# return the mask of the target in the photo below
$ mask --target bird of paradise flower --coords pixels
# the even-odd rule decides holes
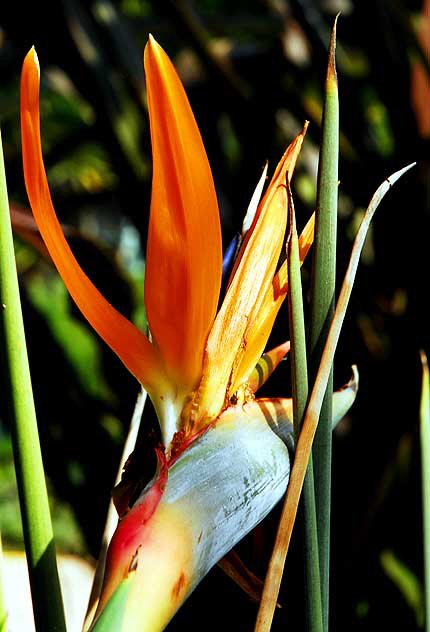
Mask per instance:
[[[284,442],[273,431],[290,417],[287,399],[257,400],[253,394],[261,384],[259,363],[278,312],[288,290],[287,265],[279,263],[287,222],[287,180],[291,179],[307,125],[286,150],[261,201],[265,177],[264,172],[249,207],[252,223],[237,254],[221,307],[217,310],[221,288],[222,250],[218,205],[213,180],[202,140],[186,96],[171,61],[151,36],[144,56],[153,158],[153,177],[144,291],[151,341],[107,301],[80,268],[65,239],[53,207],[42,157],[39,106],[40,69],[34,48],[24,60],[21,87],[22,142],[25,182],[30,203],[43,240],[68,290],[87,320],[149,393],[159,419],[164,446],[157,450],[158,468],[154,479],[124,513],[109,547],[105,576],[93,630],[97,630],[113,597],[126,582],[127,598],[121,622],[102,629],[154,631],[162,630],[191,591],[212,566],[269,512],[285,491],[289,475],[289,454]],[[300,237],[300,257],[302,262],[313,240],[313,217]],[[268,354],[272,370],[290,349],[287,342]]]

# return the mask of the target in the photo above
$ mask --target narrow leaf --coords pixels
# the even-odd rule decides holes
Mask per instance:
[[[265,581],[265,585],[254,632],[269,632],[277,597],[270,589],[278,577],[282,574],[296,516],[298,504],[317,426],[320,412],[330,373],[332,362],[352,290],[362,249],[370,223],[377,208],[382,199],[394,183],[408,170],[416,163],[414,163],[393,174],[382,183],[373,196],[362,221],[354,243],[350,260],[343,283],[315,382],[306,411],[296,450],[295,458],[274,548]]]
[[[317,194],[311,294],[310,355],[311,379],[315,378],[334,311],[336,266],[337,203],[338,185],[339,119],[338,89],[335,65],[336,30],[337,17],[331,35],[322,121],[322,132],[318,171]],[[315,492],[318,527],[318,541],[324,630],[328,630],[329,572],[330,548],[331,469],[332,439],[332,414],[331,407],[333,388],[333,377],[331,372],[329,379],[313,450],[313,456],[315,476]]]
[[[0,135],[0,306],[0,337],[2,368],[4,372],[4,386],[2,394],[8,403],[7,412],[10,424],[27,559],[36,627],[39,632],[65,632],[65,623],[48,500],[37,426],[21,308],[9,210],[1,140]]]
[[[291,227],[288,245],[288,268],[289,288],[288,301],[291,344],[292,386],[293,400],[294,430],[295,440],[297,441],[302,423],[308,397],[308,378],[303,298],[300,269],[299,247],[293,201],[290,188],[287,183],[288,198]],[[303,537],[306,608],[308,627],[309,632],[322,632],[323,628],[317,524],[312,456],[310,458],[304,484],[302,521]],[[279,591],[279,586],[275,585],[276,595]]]
[[[424,597],[422,587],[415,573],[409,568],[390,550],[384,550],[380,555],[380,559],[381,565],[387,575],[397,587],[405,601],[414,613],[418,629],[422,629],[424,621]]]

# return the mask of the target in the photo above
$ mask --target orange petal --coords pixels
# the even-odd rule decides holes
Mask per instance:
[[[258,313],[247,329],[247,341],[246,348],[239,354],[238,359],[229,387],[229,394],[233,394],[239,387],[244,382],[248,381],[252,372],[264,350],[271,332],[279,310],[285,297],[285,293],[274,299],[274,291],[271,285],[267,290]]]
[[[267,214],[260,214],[261,222],[257,223],[240,262],[209,336],[206,352],[200,406],[202,412],[210,417],[216,416],[220,411],[237,365],[240,361],[242,354],[246,353],[247,339],[246,334],[248,326],[265,295],[268,287],[271,283],[279,257],[287,219],[286,198],[285,186],[279,186],[272,194]]]
[[[46,246],[62,278],[72,297],[90,324],[119,357],[125,365],[150,392],[155,392],[160,387],[159,380],[162,379],[161,360],[158,352],[143,334],[136,327],[109,304],[84,273],[74,257],[65,239],[53,207],[42,156],[40,131],[39,92],[40,71],[36,51],[31,48],[24,61],[21,82],[21,124],[24,173],[26,188],[35,219]]]
[[[261,355],[271,329],[261,331],[264,343],[256,356],[254,346],[250,355],[248,347],[250,330],[255,328],[256,333],[260,333],[262,323],[258,320],[267,295],[273,296],[272,284],[284,237],[287,218],[287,206],[286,189],[284,184],[287,173],[291,177],[303,140],[307,125],[288,148],[278,166],[245,240],[234,269],[232,279],[222,306],[209,336],[206,351],[200,405],[201,413],[210,417],[219,413],[225,397],[235,393],[231,385],[242,381],[244,359],[249,360],[249,375]]]
[[[161,351],[169,372],[184,391],[195,389],[201,374],[203,353],[208,333],[216,313],[221,280],[222,252],[218,205],[210,168],[200,134],[181,82],[170,60],[151,36],[144,52],[153,157],[153,175],[151,209],[148,238],[145,289],[145,300],[150,328],[154,340]]]
[[[288,291],[288,268],[286,260],[276,274],[271,285],[267,290],[258,312],[248,326],[246,352],[242,354],[241,361],[237,366],[231,381],[230,392],[234,393],[243,381],[247,381],[266,345],[275,321],[276,317]],[[313,214],[303,230],[299,239],[299,250],[300,264],[301,266],[313,242],[315,214]]]

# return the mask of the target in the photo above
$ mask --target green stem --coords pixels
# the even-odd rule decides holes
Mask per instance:
[[[424,585],[425,607],[425,626],[426,632],[430,632],[430,393],[429,372],[427,358],[423,352],[421,356],[423,367],[422,394],[420,415],[421,419],[420,429],[421,449],[422,485],[423,536],[424,560]]]
[[[13,245],[1,140],[0,135],[0,340],[4,379],[3,391],[8,399],[8,409],[24,535],[36,628],[38,632],[62,632],[66,630],[47,493],[38,434],[26,347]]]
[[[289,289],[288,298],[291,345],[291,355],[294,431],[296,445],[306,408],[308,397],[308,377],[303,298],[301,279],[298,240],[293,202],[288,184],[289,213],[291,226],[288,248],[288,269]],[[310,457],[304,482],[302,497],[303,517],[304,563],[306,594],[307,629],[311,632],[323,632],[323,626],[317,528],[313,467],[312,459]]]
[[[310,329],[311,375],[314,380],[334,313],[336,260],[337,206],[339,127],[339,113],[337,79],[335,65],[336,21],[331,36],[322,123],[322,136],[318,172],[316,218],[311,297],[311,325]],[[313,450],[319,555],[324,630],[328,631],[330,545],[331,470],[332,448],[332,411],[333,377],[331,371],[316,433]]]

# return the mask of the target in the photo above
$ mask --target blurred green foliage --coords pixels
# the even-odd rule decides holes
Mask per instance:
[[[416,607],[399,590],[399,580],[381,566],[383,551],[392,551],[391,561],[401,560],[412,576],[422,579],[418,422],[420,371],[418,349],[430,349],[430,331],[424,301],[428,272],[430,130],[424,117],[429,88],[429,60],[421,0],[306,0],[202,1],[96,0],[46,0],[41,3],[6,3],[0,10],[0,116],[12,207],[27,207],[21,167],[19,120],[19,78],[22,61],[31,44],[36,46],[42,69],[42,137],[54,203],[76,256],[96,285],[125,314],[145,326],[143,303],[143,263],[150,198],[151,158],[142,61],[142,50],[150,31],[173,59],[184,82],[204,139],[217,187],[226,245],[239,225],[266,158],[273,169],[287,144],[308,117],[310,126],[293,183],[299,229],[313,211],[322,91],[329,31],[336,11],[343,10],[338,26],[338,66],[341,112],[339,236],[338,276],[343,275],[355,226],[373,191],[386,176],[415,159],[419,164],[382,203],[368,243],[335,364],[335,385],[347,381],[351,362],[359,365],[361,384],[356,406],[335,432],[333,463],[332,630],[419,629]],[[97,555],[107,504],[138,387],[114,355],[98,341],[69,300],[48,259],[41,252],[34,226],[15,215],[19,269],[30,358],[43,451],[54,507],[54,522],[61,548]],[[176,617],[171,629],[201,630],[200,616],[204,616],[206,630],[252,630],[257,608],[215,568]],[[18,546],[20,537],[9,441],[0,400],[0,521],[6,546]],[[284,606],[276,615],[274,629],[304,630],[300,542],[295,539],[280,600]],[[277,511],[239,546],[241,556],[258,575],[264,575],[277,521]],[[289,392],[288,362],[283,364],[267,385],[263,394],[282,395]],[[271,342],[286,340],[287,315],[282,311]],[[148,409],[143,434],[154,422]],[[304,268],[305,289],[309,272]]]

